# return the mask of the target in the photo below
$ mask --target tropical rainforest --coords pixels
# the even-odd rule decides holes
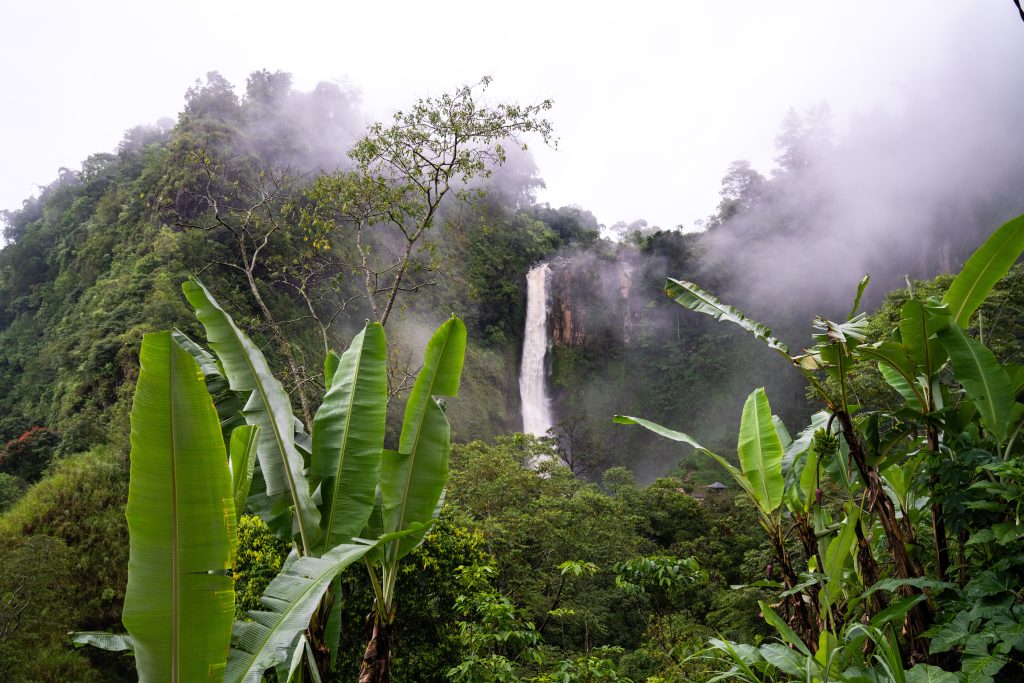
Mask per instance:
[[[693,230],[662,229],[640,220],[604,226],[584,207],[538,204],[541,177],[529,146],[558,144],[547,114],[553,103],[496,103],[487,97],[488,79],[414,101],[387,121],[367,122],[353,93],[333,83],[300,92],[284,72],[257,71],[238,89],[215,71],[189,89],[176,121],[130,129],[115,150],[92,155],[4,216],[0,288],[0,679],[14,681],[680,682],[685,681],[1018,681],[1024,669],[1024,270],[1014,264],[1024,249],[1024,150],[1010,143],[981,195],[951,189],[913,220],[928,233],[880,229],[861,237],[844,231],[853,183],[830,182],[845,172],[873,192],[865,149],[890,148],[907,130],[832,132],[827,106],[791,112],[779,129],[776,167],[765,174],[738,159],[722,179],[719,206]],[[555,423],[545,435],[523,434],[519,381],[530,268],[549,263],[547,380]]]

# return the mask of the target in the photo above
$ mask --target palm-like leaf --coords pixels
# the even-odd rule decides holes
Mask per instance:
[[[393,455],[386,454],[381,465],[381,487],[383,506],[384,528],[386,532],[401,531],[416,522],[427,526],[433,517],[447,481],[450,444],[450,428],[443,409],[434,396],[455,396],[458,391],[466,345],[466,329],[462,321],[453,316],[436,331],[426,347],[423,367],[418,376],[407,402],[398,451]],[[392,557],[398,559],[414,549],[427,533],[425,528],[420,532],[401,539]]]
[[[168,332],[145,335],[140,355],[140,371],[132,411],[130,487],[126,513],[130,536],[129,576],[122,619],[134,642],[139,677],[143,681],[220,681],[229,647],[234,595],[230,570],[232,562],[235,514],[226,454],[217,414],[194,358],[172,341]]]
[[[690,282],[668,278],[665,287],[666,294],[676,302],[691,310],[709,315],[718,320],[731,322],[746,330],[792,362],[793,359],[787,346],[773,335],[766,325],[748,318],[744,313],[733,307],[722,303],[714,296]]]
[[[318,544],[321,553],[360,534],[373,508],[383,446],[387,400],[386,347],[383,327],[378,323],[371,323],[353,339],[349,349],[342,355],[329,382],[329,389],[314,419],[312,458],[312,474],[321,480],[321,539]]]
[[[248,612],[253,621],[235,623],[234,642],[223,678],[225,683],[255,683],[261,680],[264,671],[275,666],[289,656],[297,635],[308,627],[310,618],[334,577],[349,565],[363,557],[373,546],[362,544],[342,544],[319,557],[297,557],[294,551],[278,575],[268,586],[261,600],[267,609]]]
[[[192,279],[182,283],[185,296],[196,310],[197,316],[206,330],[208,341],[220,360],[232,390],[240,392],[251,392],[243,412],[247,422],[260,427],[257,452],[266,495],[276,503],[280,497],[287,496],[293,509],[304,551],[309,552],[317,536],[319,513],[310,496],[309,484],[304,475],[304,460],[296,445],[296,422],[288,395],[281,384],[273,375],[261,351],[239,328],[198,280]]]
[[[702,446],[688,434],[667,428],[650,421],[636,417],[621,415],[616,415],[612,420],[617,424],[631,424],[641,426],[659,435],[674,441],[685,443],[706,454],[720,464],[733,478],[752,500],[756,498],[750,482],[742,472],[723,457],[709,450]]]
[[[1008,222],[995,231],[982,246],[975,251],[951,284],[942,301],[949,306],[954,321],[963,328],[967,327],[973,314],[985,299],[997,281],[1006,275],[1010,268],[1024,250],[1024,214]]]

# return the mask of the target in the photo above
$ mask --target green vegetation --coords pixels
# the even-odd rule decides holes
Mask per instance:
[[[191,89],[175,126],[130,130],[115,153],[95,155],[8,215],[0,262],[0,676],[3,680],[504,681],[1012,681],[1024,672],[1022,396],[1024,385],[1024,268],[1012,267],[1024,246],[1024,217],[1008,222],[977,250],[958,276],[915,281],[885,294],[863,286],[837,303],[833,287],[734,295],[760,270],[746,251],[726,265],[722,247],[737,240],[768,250],[774,237],[808,235],[789,203],[824,157],[813,115],[787,121],[779,172],[768,178],[737,162],[723,181],[722,203],[701,234],[660,231],[642,221],[617,226],[625,241],[611,243],[586,209],[535,205],[531,191],[540,183],[523,142],[554,139],[541,105],[483,104],[484,83],[414,102],[408,110],[354,138],[359,117],[350,94],[332,85],[297,93],[284,73],[256,72],[241,96],[215,72]],[[527,270],[541,259],[552,263],[553,343],[550,380],[559,425],[545,438],[521,435],[517,383]],[[774,332],[709,293],[780,320]],[[820,311],[808,349],[802,324]],[[773,219],[756,233],[751,220]]]

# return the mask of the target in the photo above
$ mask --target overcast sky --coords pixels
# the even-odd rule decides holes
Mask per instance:
[[[75,168],[90,154],[114,149],[126,129],[178,113],[191,82],[216,69],[242,89],[248,72],[262,68],[292,72],[296,87],[310,90],[318,81],[343,79],[361,90],[363,110],[376,119],[413,100],[492,75],[491,96],[530,104],[551,97],[556,103],[550,115],[560,141],[557,151],[533,146],[547,188],[539,198],[554,205],[578,204],[593,211],[602,223],[643,218],[662,227],[686,224],[714,211],[720,179],[732,159],[747,158],[762,171],[771,170],[774,139],[786,110],[828,101],[841,129],[851,117],[881,109],[897,115],[915,84],[942,76],[936,73],[954,42],[1015,31],[1024,42],[1024,28],[1010,0],[901,0],[749,2],[479,2],[280,2],[211,0],[174,2],[37,0],[17,3],[6,1],[0,43],[0,84],[5,95],[0,117],[0,208],[18,208],[22,200],[55,178],[59,166]],[[1024,68],[1022,64],[999,64],[981,68]]]

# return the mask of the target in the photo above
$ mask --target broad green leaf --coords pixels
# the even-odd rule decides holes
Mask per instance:
[[[88,645],[109,651],[120,652],[132,652],[135,648],[130,634],[115,633],[96,631],[88,631],[86,632],[72,632],[68,634],[73,644],[77,647]]]
[[[776,430],[784,453],[790,449],[793,444],[793,439],[781,418],[773,414],[772,419]]]
[[[860,357],[876,361],[880,371],[886,380],[908,403],[921,412],[927,412],[927,402],[925,396],[916,380],[917,370],[916,364],[910,357],[904,344],[887,341],[869,345],[862,345],[857,348],[857,353]]]
[[[783,459],[783,468],[789,467],[793,463],[797,461],[798,457],[809,449],[813,441],[815,432],[819,429],[826,426],[831,415],[825,411],[820,411],[811,416],[810,424],[804,428],[786,449],[786,452]]]
[[[882,590],[889,592],[894,592],[903,586],[910,586],[921,589],[937,589],[942,590],[956,588],[955,584],[922,577],[916,577],[905,579],[893,578],[883,579],[867,589],[861,597],[865,598],[877,591]]]
[[[958,325],[950,325],[938,335],[946,349],[957,380],[963,387],[968,397],[977,407],[983,423],[999,444],[1005,443],[1008,425],[1015,401],[1012,381],[995,357],[981,342],[967,336]]]
[[[635,425],[641,426],[659,435],[674,441],[685,443],[706,454],[718,462],[733,478],[752,500],[757,501],[750,482],[743,473],[722,456],[716,454],[705,448],[687,434],[667,428],[650,421],[640,418],[622,415],[615,415],[612,421],[618,424]]]
[[[332,549],[320,557],[297,557],[293,549],[290,560],[268,586],[261,600],[266,609],[247,612],[252,621],[235,623],[233,644],[223,679],[225,683],[255,683],[261,680],[264,671],[275,666],[290,656],[297,635],[308,627],[310,618],[334,577],[351,564],[360,559],[371,549],[370,545],[343,544]]]
[[[309,485],[304,474],[304,460],[296,445],[296,421],[288,395],[279,381],[273,375],[261,351],[237,326],[201,283],[194,278],[182,283],[185,296],[196,310],[197,316],[205,328],[210,345],[219,357],[232,390],[251,393],[243,411],[246,421],[260,427],[257,452],[266,493],[272,500],[287,495],[296,513],[295,517],[304,549],[311,549],[318,533],[319,513],[311,499]]]
[[[399,531],[417,522],[426,526],[432,519],[447,482],[450,445],[450,427],[442,406],[433,396],[455,396],[458,391],[466,345],[466,329],[461,320],[453,316],[437,330],[427,345],[424,356],[424,363],[407,401],[398,450],[395,456],[385,452],[381,465],[381,485],[385,532]],[[425,527],[423,533],[401,539],[395,551],[394,559],[401,558],[419,544],[426,532]]]
[[[305,639],[301,634],[290,648],[291,654],[275,666],[276,674],[278,683],[292,683],[297,680],[301,666],[305,656]]]
[[[231,480],[219,420],[195,360],[165,332],[145,335],[140,354],[140,370],[131,416],[131,462],[129,492],[126,510],[130,539],[130,552],[123,621],[133,641],[140,681],[221,681],[229,646],[234,599],[231,573],[235,518]]]
[[[967,610],[962,610],[956,614],[952,620],[943,624],[933,627],[924,634],[931,639],[929,649],[929,654],[936,654],[948,651],[955,647],[962,645],[970,639],[978,637],[972,626],[973,622]]]
[[[621,415],[614,415],[613,422],[618,424],[633,425],[639,425],[663,437],[679,442],[685,443],[696,449],[703,451],[707,450],[694,439],[685,433],[673,430],[644,419],[636,417]]]
[[[904,514],[909,514],[908,505],[908,497],[912,489],[911,488],[919,468],[923,461],[923,453],[917,456],[910,458],[902,464],[893,464],[881,471],[881,476],[892,492]]]
[[[814,660],[819,666],[827,668],[839,645],[838,639],[826,629],[819,634],[817,651],[815,653]],[[812,668],[808,665],[806,672],[811,672]]]
[[[825,573],[828,578],[824,587],[824,602],[827,609],[836,602],[842,585],[843,576],[846,566],[852,555],[852,548],[855,541],[855,533],[859,518],[860,509],[850,503],[847,507],[847,517],[839,533],[829,543],[823,560]]]
[[[294,539],[294,516],[292,511],[291,498],[287,496],[279,496],[272,498],[266,494],[263,475],[257,461],[254,469],[247,501],[247,509],[263,520],[273,534],[291,544]]]
[[[878,368],[881,374],[888,384],[900,394],[910,407],[924,414],[928,413],[927,400],[922,389],[924,382],[908,381],[906,376],[902,374],[891,366],[880,362]]]
[[[331,654],[330,661],[331,667],[335,665],[340,647],[344,601],[341,592],[341,581],[340,576],[331,581],[329,592],[331,599],[330,608],[327,621],[324,630],[324,643],[329,649]]]
[[[738,453],[742,474],[750,484],[750,488],[753,493],[755,502],[766,516],[781,506],[784,484],[782,469],[783,448],[773,421],[770,406],[763,388],[759,388],[750,394],[744,405],[741,421],[738,443]]]
[[[945,361],[945,352],[935,335],[949,324],[950,314],[946,307],[913,299],[909,299],[902,308],[900,315],[900,338],[909,358],[919,369],[918,374],[923,374],[929,382]]]
[[[806,455],[800,475],[799,484],[800,491],[802,491],[805,510],[809,510],[812,502],[815,498],[815,493],[820,484],[820,475],[817,450],[813,446],[806,450]]]
[[[1004,368],[1010,376],[1014,391],[1015,396],[1019,395],[1024,388],[1024,365],[1012,364],[1004,364]]]
[[[783,641],[795,647],[799,652],[807,657],[812,656],[806,645],[780,616],[764,601],[758,601],[763,617],[767,623],[776,629]]]
[[[236,513],[236,521],[242,515],[248,498],[253,476],[258,438],[259,427],[255,425],[244,425],[235,428],[231,433],[230,444],[230,459],[232,478],[233,497]]]
[[[371,323],[353,339],[349,348],[341,357],[323,401],[314,418],[312,465],[312,474],[321,481],[320,529],[321,533],[318,549],[320,553],[341,543],[348,542],[362,531],[373,507],[383,447],[387,402],[386,349],[383,327],[378,323]]]
[[[802,677],[807,662],[807,658],[801,656],[794,650],[780,643],[769,643],[760,647],[759,651],[766,661],[781,671],[789,675]]]
[[[986,298],[994,285],[1005,275],[1024,250],[1024,215],[1009,221],[994,232],[972,255],[951,284],[942,301],[948,305],[954,321],[962,328],[967,328],[972,315]]]
[[[679,304],[691,310],[711,316],[717,320],[731,322],[746,330],[765,343],[772,349],[794,362],[786,345],[774,336],[767,326],[751,319],[734,307],[721,303],[717,298],[690,282],[668,278],[665,287],[666,294]]]
[[[927,599],[927,595],[923,593],[919,593],[901,599],[891,604],[871,617],[870,625],[876,627],[882,627],[887,623],[894,620],[902,620],[905,616],[915,605]]]
[[[960,680],[956,674],[942,670],[941,668],[927,664],[918,664],[906,672],[906,683],[959,683]]]

